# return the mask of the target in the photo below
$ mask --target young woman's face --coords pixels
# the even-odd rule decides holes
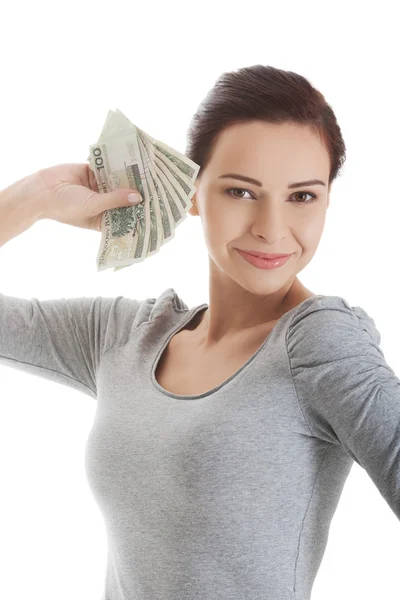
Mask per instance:
[[[329,155],[318,135],[308,128],[295,124],[272,124],[258,121],[233,125],[220,134],[211,159],[205,170],[200,170],[199,177],[195,184],[197,189],[189,214],[201,216],[206,243],[211,260],[221,275],[225,274],[251,293],[264,295],[273,293],[295,279],[297,274],[309,263],[316,251],[323,231],[329,199],[328,181],[330,166]],[[269,270],[256,268],[244,259],[237,249],[286,254],[292,253],[291,257],[283,266]],[[231,177],[221,177],[227,174],[237,174],[257,179],[261,186]],[[290,184],[316,179],[322,181],[325,185],[304,185],[289,189]]]

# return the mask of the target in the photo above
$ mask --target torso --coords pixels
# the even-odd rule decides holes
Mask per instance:
[[[264,324],[250,334],[237,334],[234,339],[222,341],[204,355],[195,343],[191,328],[193,323],[188,324],[188,329],[183,329],[172,337],[159,360],[155,373],[155,377],[160,386],[172,393],[180,395],[199,395],[207,392],[220,385],[241,368],[261,346],[279,319]],[[295,306],[307,298],[315,295],[307,290],[294,305]]]
[[[190,338],[190,332],[184,330],[175,334],[164,351],[158,363],[155,375],[158,383],[166,390],[178,395],[196,395],[205,393],[218,386],[240,369],[261,345],[269,333],[265,331],[263,337],[252,345],[247,345],[244,351],[242,341],[238,338],[233,345],[232,341],[218,344],[214,349],[208,351],[206,355],[200,353]],[[271,323],[270,331],[274,324]]]

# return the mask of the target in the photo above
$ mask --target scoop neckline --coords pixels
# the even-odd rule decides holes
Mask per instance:
[[[208,303],[204,303],[196,307],[189,309],[184,319],[179,321],[166,338],[156,354],[152,364],[151,375],[151,380],[154,387],[163,395],[179,400],[193,400],[200,399],[212,396],[222,388],[229,384],[232,380],[239,376],[267,345],[272,333],[284,317],[296,310],[306,302],[314,298],[319,298],[324,296],[320,294],[308,297],[300,303],[282,315],[277,321],[268,334],[263,342],[260,346],[239,369],[217,386],[203,393],[194,395],[182,395],[171,392],[162,387],[155,378],[155,372],[162,355],[173,336],[183,329],[186,324],[201,310],[208,307]]]

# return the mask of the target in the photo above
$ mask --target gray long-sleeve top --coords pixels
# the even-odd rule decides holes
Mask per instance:
[[[372,318],[361,307],[351,307],[342,297],[318,295],[307,299],[281,317],[261,346],[239,370],[215,388],[197,396],[176,395],[165,390],[155,380],[155,368],[169,340],[200,311],[208,308],[206,303],[189,309],[172,287],[156,298],[144,299],[89,297],[40,301],[0,295],[0,363],[67,385],[96,399],[96,412],[85,450],[85,467],[89,484],[105,520],[108,542],[108,558],[103,600],[308,600],[326,547],[330,524],[354,460],[363,467],[400,521],[400,381],[386,362],[380,346],[380,335]]]

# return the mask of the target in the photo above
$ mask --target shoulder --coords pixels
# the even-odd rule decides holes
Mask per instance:
[[[339,296],[330,296],[318,295],[308,299],[296,308],[288,325],[286,339],[288,352],[292,354],[299,352],[311,352],[317,357],[319,352],[325,356],[330,353],[336,355],[345,354],[352,351],[362,352],[362,348],[366,345],[380,346],[381,336],[372,317],[361,306],[350,306],[347,300]]]
[[[147,297],[142,299],[119,296],[113,299],[109,299],[113,303],[115,317],[120,321],[130,321],[134,327],[138,327],[143,324],[169,315],[175,311],[187,311],[188,307],[178,295],[173,288],[168,288],[156,297]]]
[[[143,325],[155,322],[156,328],[168,327],[176,318],[176,312],[188,310],[182,299],[178,296],[173,288],[168,288],[156,297],[147,297],[143,299],[120,296],[114,297],[97,297],[94,302],[99,304],[98,310],[102,316],[99,320],[106,340],[105,345],[105,350],[124,345],[130,340],[136,338],[136,331]]]

